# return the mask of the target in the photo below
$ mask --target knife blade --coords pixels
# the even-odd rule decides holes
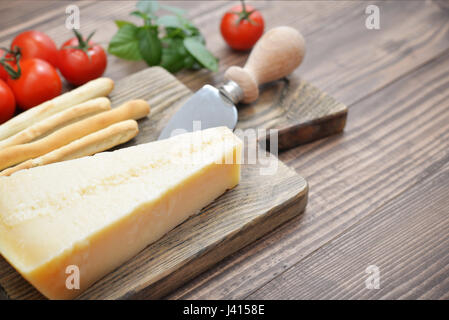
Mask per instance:
[[[254,47],[244,67],[231,66],[225,73],[225,77],[228,81],[218,88],[208,85],[204,86],[188,99],[168,122],[157,140],[165,139],[178,134],[220,126],[226,126],[231,129],[235,129],[238,119],[238,112],[236,106],[240,101],[247,103],[255,101],[259,95],[258,85],[280,79],[286,76],[299,66],[303,59],[305,51],[304,39],[298,30],[289,27],[284,26],[271,29],[261,37]]]
[[[238,115],[237,109],[233,100],[222,91],[210,85],[205,85],[186,101],[179,111],[171,118],[160,134],[158,140],[165,139],[178,134],[220,126],[226,126],[232,130],[234,129],[237,123]],[[243,93],[238,93],[239,87],[235,84],[235,89],[240,96]]]

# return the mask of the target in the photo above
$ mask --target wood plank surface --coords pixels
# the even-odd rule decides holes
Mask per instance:
[[[279,157],[304,175],[310,185],[309,203],[306,212],[252,245],[234,255],[172,294],[167,298],[204,299],[225,298],[234,299],[246,298],[290,268],[295,268],[298,263],[355,224],[371,214],[377,209],[426,177],[437,172],[446,159],[449,146],[449,52],[443,56],[374,95],[369,97],[350,109],[347,127],[343,135],[323,140],[285,152]],[[413,239],[413,233],[408,235]]]
[[[301,77],[345,104],[350,105],[367,95],[384,87],[393,81],[440,54],[449,47],[449,38],[447,34],[449,30],[448,13],[431,1],[376,1],[368,3],[379,5],[381,17],[381,30],[368,30],[365,26],[365,10],[367,3],[363,1],[257,1],[253,3],[264,14],[267,28],[284,24],[298,28],[303,33],[306,40],[306,55],[303,63],[295,74]],[[206,17],[191,16],[206,33],[207,44],[220,59],[220,72],[216,74],[205,72],[182,72],[176,75],[183,82],[193,89],[197,89],[205,83],[218,83],[222,81],[222,72],[230,65],[243,65],[247,54],[235,52],[227,48],[216,29],[210,27],[221,17],[223,8],[211,9]]]
[[[447,150],[449,123],[444,92],[448,90],[444,81],[447,77],[449,12],[446,0],[434,1],[379,1],[369,2],[380,6],[381,30],[369,30],[364,27],[366,1],[258,1],[248,2],[260,9],[265,18],[267,28],[284,24],[299,28],[306,38],[307,51],[305,61],[294,75],[326,91],[351,108],[347,130],[343,135],[297,148],[279,155],[311,182],[311,193],[309,207],[304,214],[279,228],[256,243],[247,247],[173,293],[167,298],[236,298],[247,297],[330,241],[337,238],[354,225],[425,178],[438,172]],[[177,72],[176,77],[194,91],[206,83],[218,84],[222,79],[223,71],[231,65],[243,65],[248,54],[231,51],[224,43],[218,31],[218,22],[223,12],[234,3],[228,1],[180,1],[168,3],[186,8],[188,15],[205,35],[207,45],[220,59],[220,72],[213,74],[205,70]],[[0,42],[2,46],[12,40],[13,36],[26,29],[35,28],[50,34],[59,45],[71,35],[64,27],[64,9],[58,2],[38,1],[0,1]],[[134,5],[133,1],[97,2],[78,2],[81,8],[82,30],[86,33],[98,28],[96,39],[106,46],[115,28],[112,20],[125,18]],[[106,73],[114,79],[122,78],[145,67],[143,63],[130,62],[109,57],[109,66]],[[420,291],[422,297],[429,297],[423,292],[437,286],[444,291],[449,291],[444,281],[440,284],[417,281],[403,284],[403,288]],[[421,197],[422,202],[429,204],[422,211],[423,217],[434,208],[427,197]],[[270,292],[262,291],[256,296],[263,299]],[[297,297],[294,292],[288,290],[287,298]],[[404,276],[412,279],[419,269]],[[411,243],[413,234],[404,238]],[[326,264],[326,257],[322,257],[321,263]],[[10,9],[17,4],[21,9]],[[435,256],[441,255],[441,251],[435,251]],[[358,293],[350,296],[356,299]]]
[[[435,173],[425,178],[347,231],[341,236],[323,247],[248,297],[250,299],[429,299],[449,299],[449,221],[448,217],[449,199],[449,153],[437,163],[442,166]],[[365,282],[371,274],[366,272],[368,266],[376,266],[379,271],[379,289],[368,289]],[[431,210],[427,207],[431,204]]]
[[[305,60],[295,74],[347,105],[354,103],[364,96],[379,89],[441,53],[449,47],[447,12],[431,1],[375,1],[381,10],[382,20],[380,30],[368,30],[365,26],[365,13],[366,3],[362,1],[257,1],[253,3],[260,10],[266,19],[266,29],[283,24],[298,28],[305,35],[307,50]],[[243,65],[247,57],[247,53],[230,50],[221,38],[217,22],[232,2],[226,1],[164,1],[164,3],[184,8],[188,17],[201,29],[207,41],[207,46],[220,60],[220,71],[214,74],[206,70],[180,72],[175,75],[192,90],[196,90],[206,83],[219,84],[223,79],[223,70],[232,65]],[[8,45],[15,35],[30,28],[35,28],[49,34],[59,46],[72,35],[65,27],[65,7],[56,2],[41,0],[37,1],[14,1],[16,7],[34,8],[37,12],[46,10],[46,14],[36,14],[31,18],[32,10],[13,10],[9,5],[7,9],[0,9],[0,46]],[[129,16],[135,5],[135,1],[77,1],[81,12],[81,31],[87,34],[96,29],[95,40],[105,46],[117,29],[113,21],[118,18],[139,22],[137,18]],[[138,71],[146,66],[143,62],[125,61],[109,55],[109,62],[106,75],[118,79]],[[18,23],[9,25],[5,22],[13,19]]]
[[[238,186],[230,190],[199,213],[177,227],[155,243],[146,248],[135,257],[106,276],[84,292],[79,298],[87,299],[160,298],[230,254],[242,248],[303,211],[307,202],[308,185],[303,178],[280,162],[276,157],[271,156],[267,163],[258,162],[254,164],[243,162],[242,167],[242,178]],[[173,113],[193,93],[161,67],[147,69],[118,81],[110,97],[113,106],[117,106],[130,99],[143,99],[149,101],[152,109],[149,117],[138,122],[140,131],[137,137],[121,147],[131,146],[156,140],[165,123]],[[43,297],[16,272],[4,259],[0,258],[0,285],[10,299],[31,299]],[[273,173],[265,175],[263,169],[273,168]]]

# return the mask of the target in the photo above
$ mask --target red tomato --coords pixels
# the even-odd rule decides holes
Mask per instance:
[[[8,73],[1,64],[0,67],[0,79],[7,81],[8,77]],[[7,59],[13,58],[13,55],[9,54],[9,53],[4,57],[5,50],[0,49],[0,59],[4,58]],[[9,61],[4,61],[7,63],[12,66],[15,64]]]
[[[13,93],[6,83],[2,80],[0,80],[0,124],[1,124],[7,121],[13,117],[15,110],[15,99]]]
[[[5,80],[6,81],[8,77],[8,73],[7,72],[4,68],[4,67],[0,65],[0,78],[1,80]],[[1,49],[0,50],[0,57],[3,57],[5,51]]]
[[[252,6],[246,5],[244,10],[240,4],[236,6],[232,7],[230,11],[226,12],[221,21],[220,31],[223,37],[230,47],[236,50],[247,50],[252,48],[257,41],[262,36],[264,29],[264,20],[260,12],[256,11]]]
[[[8,84],[12,90],[16,99],[17,104],[21,109],[26,110],[31,108],[43,102],[51,99],[61,94],[62,86],[61,80],[55,68],[48,63],[40,59],[34,58],[18,62],[21,69],[20,76],[16,79],[8,78]]]
[[[78,38],[74,37],[64,43],[58,53],[58,62],[59,70],[67,81],[75,85],[81,85],[89,81],[101,77],[107,67],[107,57],[105,52],[101,46],[90,41],[87,43],[83,40],[80,45]]]
[[[13,52],[16,47],[20,47],[21,53],[22,61],[27,59],[34,58],[38,58],[48,62],[55,67],[57,67],[57,48],[55,44],[51,38],[45,34],[39,31],[29,30],[31,31],[26,31],[16,36],[11,45],[11,49]]]

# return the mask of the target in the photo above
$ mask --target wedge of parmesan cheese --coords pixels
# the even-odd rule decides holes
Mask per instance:
[[[78,159],[20,171],[9,177],[0,177],[0,252],[7,261],[46,297],[53,299],[66,299],[75,297],[96,281],[132,257],[229,189],[237,185],[240,179],[241,142],[228,128],[220,127],[179,135],[172,138]],[[66,281],[75,267],[79,270],[79,289]]]

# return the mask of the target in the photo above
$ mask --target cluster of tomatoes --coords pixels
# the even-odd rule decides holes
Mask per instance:
[[[53,40],[44,33],[37,31],[27,31],[20,34],[13,40],[9,49],[0,49],[0,124],[10,119],[16,113],[16,106],[23,110],[29,109],[45,101],[53,98],[61,94],[62,84],[57,68],[67,81],[74,85],[79,85],[99,77],[104,73],[107,63],[106,54],[101,46],[90,41],[92,33],[86,40],[74,29],[76,37],[68,40],[58,50]]]

